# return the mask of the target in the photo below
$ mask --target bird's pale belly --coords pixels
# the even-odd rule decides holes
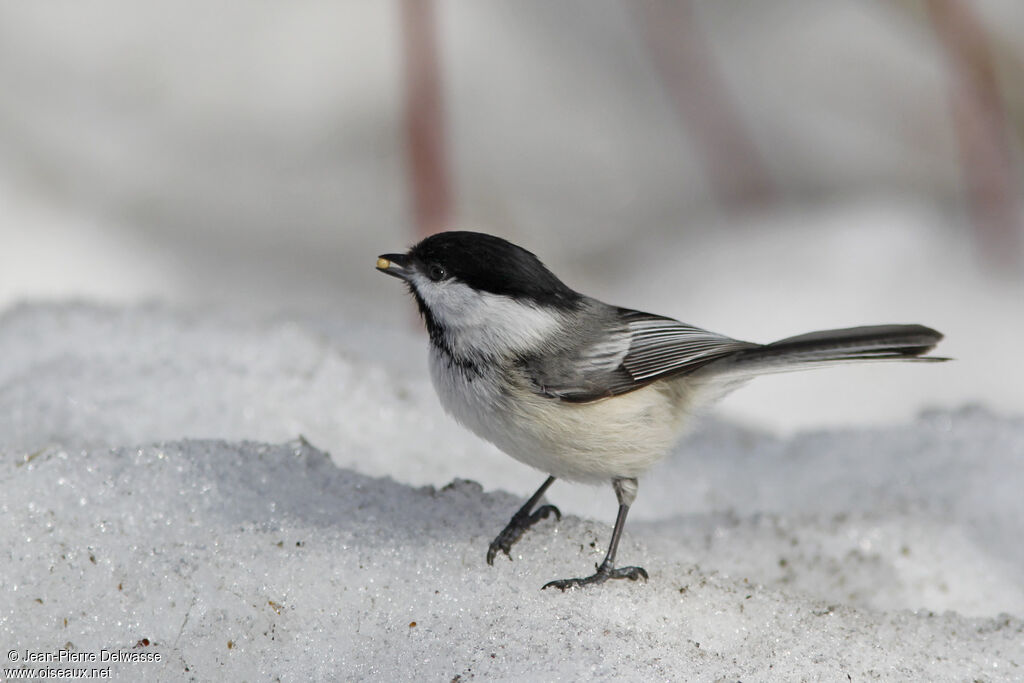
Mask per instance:
[[[659,382],[617,397],[586,403],[571,403],[538,395],[529,389],[524,378],[513,376],[500,381],[495,368],[485,368],[482,375],[450,370],[447,357],[432,349],[430,363],[433,383],[445,410],[464,426],[518,460],[559,478],[594,483],[639,476],[667,453],[684,427],[690,396],[681,383]]]

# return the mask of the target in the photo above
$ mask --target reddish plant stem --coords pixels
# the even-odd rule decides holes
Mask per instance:
[[[435,7],[434,0],[400,0],[404,66],[404,121],[409,182],[413,197],[413,218],[416,235],[421,238],[447,228],[452,215],[452,191],[447,162],[442,90]]]
[[[960,151],[963,179],[973,225],[983,254],[991,261],[1003,266],[1019,266],[1022,260],[1021,207],[1019,196],[1020,179],[1011,155],[1009,126],[999,92],[999,86],[987,35],[969,3],[958,0],[929,0],[929,10],[937,37],[948,57],[951,80],[951,105],[953,122]]]
[[[653,55],[655,65],[682,121],[693,131],[712,190],[723,204],[768,202],[776,198],[777,188],[757,148],[747,133],[721,76],[715,67],[711,48],[699,26],[689,0],[639,0],[638,7],[648,43]]]

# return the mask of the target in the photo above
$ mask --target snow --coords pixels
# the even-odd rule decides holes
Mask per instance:
[[[261,318],[224,310],[66,303],[17,305],[0,316],[0,536],[7,551],[0,581],[0,643],[20,653],[125,651],[161,654],[161,662],[109,663],[115,680],[399,679],[802,680],[1024,680],[1024,551],[1019,544],[1024,516],[1024,421],[976,407],[928,411],[900,425],[857,427],[780,436],[709,417],[644,480],[620,549],[620,560],[649,570],[649,583],[618,582],[567,594],[539,590],[546,581],[585,573],[603,554],[615,505],[612,491],[557,483],[547,495],[566,515],[537,525],[514,547],[514,561],[483,562],[487,545],[542,477],[465,433],[440,412],[421,366],[423,339],[405,328],[351,317],[317,325],[298,317]]]
[[[974,226],[950,103],[949,63],[924,17],[884,3],[692,3],[711,61],[777,192],[767,204],[732,206],[710,179],[703,125],[674,105],[637,14],[618,3],[438,3],[438,37],[456,226],[493,232],[532,249],[572,287],[617,304],[667,315],[738,338],[764,342],[820,328],[917,321],[947,334],[939,350],[955,364],[862,366],[765,378],[728,397],[640,485],[619,556],[650,571],[651,580],[564,594],[538,590],[548,580],[581,575],[601,559],[616,509],[613,491],[556,483],[546,497],[566,514],[528,532],[508,559],[485,565],[486,545],[544,478],[465,432],[442,413],[426,378],[424,338],[401,286],[373,272],[373,258],[414,241],[402,122],[401,22],[392,3],[163,3],[0,3],[0,208],[0,542],[0,658],[36,652],[161,654],[161,662],[111,664],[112,677],[125,680],[540,679],[653,680],[1024,680],[1024,392],[1018,340],[1024,337],[1024,278],[1003,243]],[[1024,4],[1001,2],[975,8],[1003,57],[1021,31]]]

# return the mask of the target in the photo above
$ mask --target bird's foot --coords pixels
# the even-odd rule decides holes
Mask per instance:
[[[490,544],[487,554],[487,563],[491,566],[499,551],[504,552],[511,559],[511,548],[521,537],[524,532],[539,521],[548,517],[553,513],[557,520],[561,520],[561,514],[558,508],[553,505],[548,504],[540,507],[532,513],[526,513],[521,511],[514,515],[508,524]]]
[[[603,563],[597,569],[596,573],[590,576],[582,578],[574,578],[551,581],[543,586],[542,590],[551,587],[564,591],[571,588],[581,587],[594,584],[600,584],[609,579],[628,579],[634,581],[641,579],[648,580],[648,573],[641,567],[633,566],[613,568]]]

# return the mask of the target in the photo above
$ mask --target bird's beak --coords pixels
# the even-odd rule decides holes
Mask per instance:
[[[385,254],[378,257],[376,265],[377,269],[386,274],[408,281],[409,272],[409,257],[404,254]]]

